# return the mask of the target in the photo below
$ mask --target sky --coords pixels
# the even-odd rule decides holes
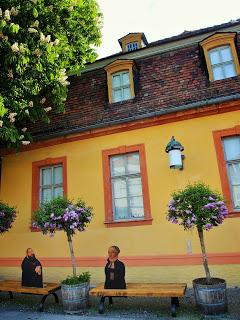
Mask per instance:
[[[118,43],[118,39],[130,32],[144,32],[148,42],[159,40],[171,36],[179,34],[185,31],[195,30],[235,20],[240,18],[240,0],[230,0],[226,1],[220,0],[164,0],[97,0],[104,17],[102,33],[102,44],[97,51],[100,58],[119,52],[121,49]]]

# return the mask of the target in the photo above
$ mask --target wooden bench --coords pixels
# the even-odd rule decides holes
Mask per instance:
[[[104,313],[104,306],[105,298],[108,297],[109,299],[109,304],[113,304],[112,298],[115,297],[171,297],[171,315],[176,318],[176,312],[179,305],[179,297],[183,297],[185,294],[187,286],[185,283],[128,283],[126,289],[105,289],[103,284],[101,284],[91,290],[90,291],[90,295],[95,296],[100,296],[99,312],[100,314]]]
[[[59,300],[56,291],[60,289],[62,287],[58,284],[54,283],[44,283],[44,287],[43,288],[31,287],[25,287],[21,286],[21,282],[20,281],[8,280],[2,280],[4,281],[0,281],[0,291],[7,292],[9,293],[11,299],[13,299],[13,292],[30,294],[39,295],[43,296],[39,305],[38,310],[38,311],[42,312],[44,308],[44,305],[45,301],[49,295],[53,295],[56,303],[59,303]]]

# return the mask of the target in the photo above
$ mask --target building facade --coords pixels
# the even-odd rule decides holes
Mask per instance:
[[[32,129],[35,142],[16,153],[2,150],[1,200],[18,207],[18,215],[13,228],[0,238],[0,278],[20,278],[20,263],[27,247],[32,247],[43,264],[45,280],[58,281],[71,273],[67,239],[63,232],[57,232],[54,238],[49,238],[31,227],[32,215],[41,203],[59,195],[65,195],[70,198],[81,198],[94,208],[94,218],[86,232],[77,234],[73,239],[79,272],[89,270],[92,274],[92,283],[98,283],[104,280],[103,267],[106,260],[107,247],[117,244],[121,249],[121,258],[127,266],[126,281],[160,282],[165,281],[185,281],[190,284],[192,279],[204,275],[201,263],[200,246],[196,231],[186,232],[166,220],[167,205],[174,190],[185,187],[188,182],[203,181],[222,193],[228,202],[229,216],[222,226],[205,233],[212,275],[225,278],[229,285],[240,285],[240,261],[240,82],[239,54],[240,50],[240,20],[183,34],[149,44],[144,34],[131,33],[119,40],[122,51],[112,56],[101,59],[86,67],[80,76],[74,75],[70,77],[71,84],[64,114],[51,114],[51,124],[37,123]],[[183,168],[174,170],[169,168],[169,155],[164,151],[172,135],[184,146]]]

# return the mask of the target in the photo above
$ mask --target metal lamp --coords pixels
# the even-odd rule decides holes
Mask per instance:
[[[185,149],[184,148],[181,144],[181,143],[175,140],[174,136],[173,135],[170,141],[167,145],[165,150],[169,155],[169,165],[171,169],[183,169],[183,164],[184,154],[183,156],[181,152]]]

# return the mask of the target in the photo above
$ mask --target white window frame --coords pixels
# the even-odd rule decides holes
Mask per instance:
[[[126,51],[130,51],[128,52],[133,51],[134,51],[138,49],[139,47],[139,46],[138,42],[130,42],[132,43],[128,43],[126,46]]]
[[[224,144],[224,140],[228,138],[229,137],[225,137],[224,139],[223,137],[223,145],[224,155],[227,171],[229,184],[232,198],[232,202],[233,208],[235,211],[239,211],[240,207],[240,205],[238,206],[235,205],[234,200],[234,196],[233,185],[230,173],[230,166],[234,165],[235,164],[240,165],[240,158],[233,159],[229,160],[227,160],[227,157],[225,148]],[[240,140],[240,136],[233,136],[232,138],[236,137],[237,138]]]
[[[113,221],[135,221],[144,220],[145,215],[144,208],[144,198],[142,180],[140,164],[140,154],[137,150],[136,152],[126,153],[128,154],[116,155],[119,157],[123,157],[124,160],[125,174],[116,175],[112,176],[113,168],[111,158],[112,158],[116,157],[114,155],[110,157],[110,167],[111,183],[112,199],[113,217]],[[131,213],[130,199],[135,197],[137,196],[132,196],[130,195],[128,179],[133,177],[136,178],[140,178],[141,182],[142,194],[138,197],[142,196],[143,206],[143,212],[142,216],[138,217],[135,217],[131,216],[130,211]],[[127,207],[126,218],[120,218],[122,219],[117,218],[116,213],[115,199],[122,199],[120,198],[115,198],[114,196],[114,192],[113,181],[118,179],[127,181],[126,182],[126,197],[122,197],[127,199]],[[132,155],[134,154],[138,154],[139,158],[139,165],[140,171],[135,173],[129,173],[127,169],[127,157],[130,153]]]
[[[118,102],[125,101],[131,99],[131,83],[130,74],[129,70],[125,70],[123,71],[117,72],[112,74],[112,99],[113,103]],[[113,77],[115,76],[120,76],[120,86],[116,87],[113,87]],[[129,76],[129,84],[125,85],[123,85],[123,79],[122,81],[123,74],[126,74],[126,72]],[[117,90],[121,90],[121,100],[115,100],[115,96],[114,91],[119,91]],[[124,98],[124,89],[127,89],[125,88],[129,88],[130,93],[130,97],[128,98]]]
[[[62,164],[58,164],[58,165],[47,166],[43,167],[40,168],[40,180],[39,193],[39,197],[40,205],[44,203],[43,200],[43,190],[46,189],[51,189],[51,200],[54,199],[54,189],[57,188],[62,188],[62,193],[64,193],[63,186],[63,166]],[[58,184],[55,184],[53,180],[54,180],[54,176],[53,172],[55,168],[57,168],[60,167],[62,168],[62,183]],[[42,171],[46,169],[51,169],[51,180],[52,184],[48,185],[43,185],[43,178]]]
[[[235,63],[233,56],[232,50],[230,45],[222,45],[224,46],[219,46],[208,51],[209,58],[212,70],[212,74],[213,78],[214,81],[219,80],[230,78],[226,76],[225,70],[225,66],[228,65],[232,65],[234,69],[235,73],[235,75],[231,77],[237,76],[237,73]],[[228,48],[229,48],[231,53],[231,60],[222,62],[222,55],[221,50]],[[213,71],[215,67],[220,67],[222,71],[223,77],[224,78],[219,79],[215,79],[214,77],[214,73]],[[220,62],[215,64],[212,64],[211,59],[211,55],[209,54],[213,52],[217,52],[220,60]]]

